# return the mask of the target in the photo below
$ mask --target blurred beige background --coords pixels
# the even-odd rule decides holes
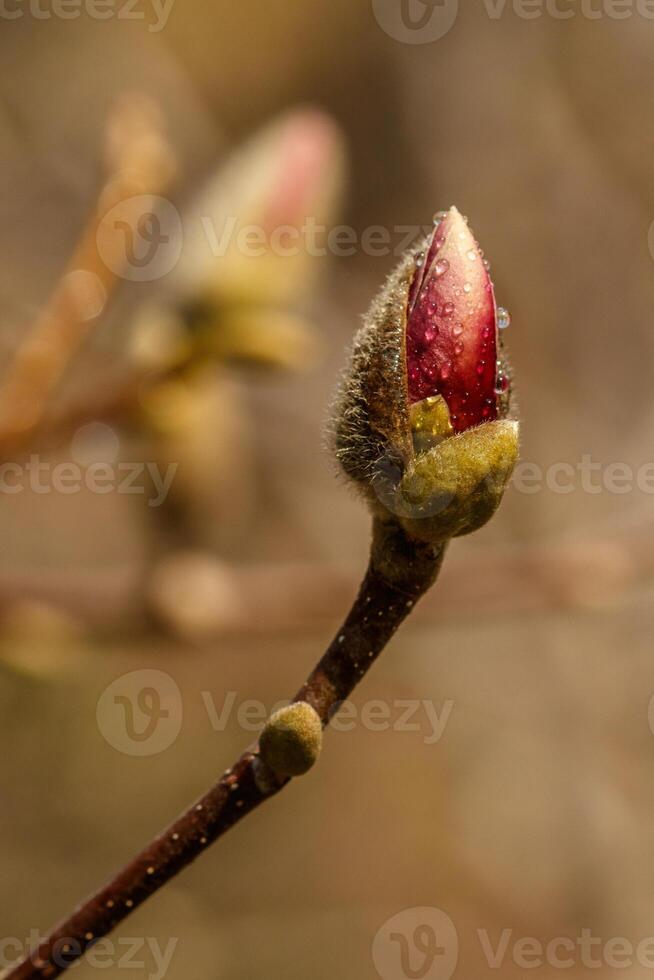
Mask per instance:
[[[27,10],[0,31],[0,134],[4,179],[0,200],[2,350],[7,361],[59,277],[103,181],[102,143],[107,114],[121,94],[145,92],[160,104],[179,167],[174,199],[181,208],[234,147],[278,112],[309,103],[333,115],[343,132],[349,158],[347,191],[338,220],[355,228],[426,224],[435,210],[455,203],[469,218],[492,266],[499,301],[513,313],[507,339],[516,373],[526,462],[641,466],[652,461],[654,261],[647,244],[654,208],[651,52],[654,22],[637,13],[617,20],[608,4],[568,4],[572,18],[520,17],[510,3],[495,20],[481,1],[461,4],[453,28],[432,43],[406,44],[382,30],[369,0],[226,4],[176,0],[164,29],[154,33],[145,20],[38,19]],[[440,582],[356,694],[355,701],[413,699],[451,708],[442,738],[432,744],[425,714],[418,731],[332,733],[318,770],[251,818],[128,921],[117,936],[178,940],[167,978],[375,978],[372,941],[386,920],[404,909],[432,906],[447,912],[459,933],[459,976],[522,976],[511,945],[523,937],[625,937],[635,945],[654,934],[653,787],[654,739],[647,720],[654,684],[652,653],[652,495],[641,490],[586,492],[577,476],[571,493],[511,491],[490,527],[453,545]],[[210,544],[222,568],[224,623],[209,639],[170,634],[142,614],[140,591],[149,564],[152,532],[139,501],[119,496],[16,496],[0,499],[0,598],[3,614],[0,727],[3,741],[0,936],[23,938],[59,918],[207,786],[250,738],[233,713],[224,731],[213,730],[201,692],[272,704],[294,691],[339,624],[366,558],[368,520],[323,451],[323,425],[336,376],[359,317],[395,260],[358,254],[327,261],[311,307],[323,343],[312,369],[279,375],[228,372],[248,419],[242,508],[228,520],[217,507]],[[174,745],[159,755],[134,759],[108,744],[95,719],[98,697],[121,674],[145,668],[169,672],[182,692],[185,723]],[[132,311],[166,284],[124,283],[66,378],[66,392],[86,392],[119,374]],[[484,959],[478,930],[486,930],[495,946],[506,928],[513,936],[499,972]],[[147,977],[155,969],[148,958],[142,968],[113,965],[104,976]],[[592,970],[576,952],[566,975],[579,978]],[[651,967],[634,962],[622,976],[645,978]],[[608,977],[617,969],[603,958],[593,974]],[[538,976],[557,976],[561,969],[545,962]],[[206,452],[223,460],[208,430]],[[126,459],[140,450],[124,436]],[[96,970],[83,964],[76,975],[91,979]]]

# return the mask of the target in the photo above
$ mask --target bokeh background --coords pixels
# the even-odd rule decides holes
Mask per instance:
[[[511,948],[522,937],[624,937],[635,945],[654,934],[654,740],[648,715],[654,688],[652,495],[635,483],[613,492],[601,483],[610,463],[641,472],[652,457],[654,260],[648,243],[654,210],[651,50],[654,24],[637,5],[560,3],[570,19],[472,0],[460,5],[450,29],[431,41],[397,32],[399,0],[271,0],[267,3],[175,0],[162,30],[146,4],[110,17],[45,18],[26,5],[0,31],[0,247],[0,351],[6,375],[81,253],[116,155],[111,126],[117,113],[135,111],[115,139],[145,141],[161,165],[154,188],[186,216],[226,164],[246,178],[210,205],[236,210],[253,175],[232,155],[247,143],[257,160],[256,177],[276,195],[279,160],[251,140],[294,110],[324,143],[316,185],[325,222],[355,229],[417,227],[454,202],[469,218],[492,266],[498,297],[514,317],[507,338],[517,378],[525,463],[597,463],[593,492],[575,475],[570,492],[510,490],[496,519],[479,534],[453,543],[440,581],[356,693],[355,704],[410,700],[450,713],[439,741],[421,709],[416,730],[334,732],[317,770],[253,816],[124,924],[117,936],[178,940],[167,979],[377,977],[372,941],[384,922],[403,910],[430,906],[448,913],[458,933],[458,976],[521,976]],[[53,923],[204,790],[250,739],[235,710],[250,698],[270,707],[293,692],[338,627],[365,564],[369,518],[334,470],[323,436],[333,386],[358,319],[396,259],[355,249],[273,274],[284,286],[271,304],[284,322],[267,334],[268,277],[255,263],[218,309],[215,331],[232,322],[235,299],[258,308],[252,344],[199,354],[178,385],[149,400],[138,388],[138,412],[108,420],[93,406],[133,383],[133,334],[146,319],[151,353],[176,298],[175,272],[148,283],[121,276],[105,290],[48,401],[44,426],[91,406],[81,426],[65,424],[6,458],[39,452],[47,462],[169,460],[180,464],[174,506],[154,515],[141,497],[122,493],[0,495],[0,726],[2,741],[0,936],[22,938]],[[132,671],[166,671],[180,690],[184,720],[175,743],[157,754],[132,757],[98,720],[97,703],[108,685]],[[487,930],[494,947],[512,929],[500,971],[485,960],[478,930]],[[220,709],[230,691],[236,704],[222,731],[211,724],[206,700]],[[147,955],[143,967],[112,964],[104,976],[156,976]],[[221,263],[215,261],[189,289],[224,281]],[[449,9],[414,3],[411,14],[443,18]],[[616,972],[595,945],[596,977]],[[575,952],[568,977],[593,970]],[[643,961],[621,971],[623,976],[649,976]],[[383,980],[408,976],[387,960]],[[557,976],[562,970],[545,962],[538,976]],[[89,980],[97,970],[81,964],[76,976]],[[408,913],[407,938],[421,915]],[[181,262],[202,264],[188,248]]]

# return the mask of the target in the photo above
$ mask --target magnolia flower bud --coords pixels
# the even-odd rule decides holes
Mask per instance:
[[[322,745],[322,726],[320,718],[314,708],[306,702],[296,702],[274,713],[268,721],[260,738],[260,754],[262,759],[271,770],[283,776],[299,776],[309,771],[318,759]]]
[[[488,266],[466,222],[455,208],[436,217],[434,230],[416,250],[406,255],[375,300],[355,343],[348,375],[342,384],[335,422],[336,455],[347,475],[361,487],[375,507],[391,513],[412,537],[433,544],[482,527],[498,507],[518,456],[518,423],[507,419],[511,410],[511,374],[498,327],[508,324],[508,313],[497,308]]]
[[[322,345],[309,311],[323,271],[323,236],[340,208],[346,169],[346,157],[342,135],[332,118],[309,108],[288,112],[259,131],[231,155],[201,191],[184,216],[184,239],[179,261],[167,280],[166,298],[145,305],[137,312],[130,342],[130,357],[141,368],[161,371],[182,368],[192,359],[256,365],[271,368],[306,369],[320,355]]]

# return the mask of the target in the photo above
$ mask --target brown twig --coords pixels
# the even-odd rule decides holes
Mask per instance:
[[[35,951],[8,971],[2,980],[42,980],[60,975],[92,945],[107,934],[254,808],[280,791],[290,781],[273,773],[261,760],[257,744],[246,751],[211,790],[141,852],[132,862],[54,929]],[[416,603],[438,576],[444,549],[414,543],[393,524],[376,522],[370,563],[356,601],[336,638],[294,699],[312,704],[325,726],[360,681]]]
[[[50,396],[59,383],[70,361],[97,321],[119,279],[124,256],[124,243],[118,229],[103,221],[115,205],[122,204],[122,220],[136,224],[143,207],[142,195],[150,196],[159,192],[170,177],[173,169],[170,151],[163,137],[156,107],[147,100],[132,97],[117,109],[108,129],[109,174],[81,237],[51,297],[16,352],[0,388],[0,449],[4,455],[28,445],[43,421]],[[98,241],[102,234],[102,255]]]

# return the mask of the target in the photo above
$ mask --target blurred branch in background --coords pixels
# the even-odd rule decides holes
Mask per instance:
[[[170,201],[157,197],[174,172],[172,153],[164,140],[161,113],[149,101],[137,98],[123,102],[108,125],[109,176],[97,206],[48,305],[17,350],[0,393],[5,421],[0,433],[0,453],[5,457],[63,450],[75,435],[100,420],[137,440],[143,457],[175,472],[174,484],[160,508],[140,508],[141,522],[151,547],[151,566],[172,548],[197,548],[199,565],[211,564],[212,527],[218,522],[239,532],[255,507],[256,483],[253,475],[256,441],[250,427],[246,397],[232,381],[232,368],[248,369],[251,378],[274,371],[304,372],[317,365],[323,346],[312,319],[326,259],[310,250],[303,230],[307,220],[324,229],[333,223],[344,190],[345,154],[341,136],[332,119],[311,108],[288,112],[264,127],[222,164],[182,216]],[[128,343],[121,352],[125,370],[121,379],[89,385],[88,395],[70,405],[51,398],[103,312],[120,279],[134,280],[146,291],[133,314]],[[204,588],[193,601],[206,603],[205,615],[220,609],[220,594]],[[131,255],[142,243],[154,245],[146,275]],[[156,604],[157,615],[173,627],[178,605],[168,609]],[[152,280],[165,280],[156,300],[148,297]],[[149,220],[165,233],[152,237],[142,223]],[[169,249],[160,269],[156,246]],[[140,584],[142,599],[155,594]],[[247,243],[255,231],[257,248]],[[107,607],[99,595],[99,609]]]
[[[49,400],[81,345],[97,323],[119,281],[118,269],[123,247],[121,229],[116,225],[103,225],[104,216],[120,203],[136,220],[143,207],[143,196],[156,195],[168,184],[175,170],[174,156],[164,136],[162,114],[151,100],[136,95],[122,100],[108,124],[106,154],[109,173],[86,227],[47,305],[17,348],[0,388],[0,451],[4,456],[29,446],[45,419]],[[109,264],[99,253],[98,244],[102,233],[103,248],[115,257]]]
[[[472,615],[478,623],[499,616],[591,607],[600,602],[618,602],[633,589],[654,578],[654,550],[640,523],[630,530],[606,528],[604,533],[517,545],[476,549],[473,553],[453,551],[440,583],[438,601],[428,596],[421,605],[416,619],[424,624],[468,620]],[[200,644],[236,634],[243,637],[278,633],[287,635],[335,621],[344,602],[356,586],[356,569],[322,563],[262,563],[245,566],[230,565],[208,552],[178,551],[161,560],[149,584],[149,598],[162,621],[187,641]],[[124,567],[98,572],[40,573],[0,577],[0,610],[9,608],[29,594],[36,601],[60,608],[93,627],[105,629],[129,616],[135,582]]]
[[[304,226],[310,220],[319,228],[328,228],[340,206],[344,190],[345,152],[341,135],[332,120],[314,109],[293,110],[267,125],[230,157],[192,202],[180,233],[180,259],[170,271],[166,298],[142,303],[134,315],[129,345],[122,355],[131,372],[128,380],[105,391],[92,390],[83,401],[45,413],[46,401],[84,338],[107,305],[108,286],[116,286],[115,269],[128,263],[122,231],[126,223],[138,233],[148,182],[134,164],[149,159],[142,149],[155,143],[154,132],[143,128],[147,118],[143,112],[138,129],[138,103],[127,121],[120,113],[110,127],[111,157],[125,164],[106,186],[98,210],[98,220],[90,225],[49,305],[17,353],[0,396],[11,407],[10,426],[20,433],[19,448],[52,447],[67,440],[80,426],[99,419],[121,423],[143,423],[142,403],[146,402],[147,426],[158,429],[157,412],[163,406],[159,381],[192,371],[202,362],[271,370],[307,371],[318,362],[322,346],[308,311],[313,311],[325,260],[305,247]],[[138,194],[133,213],[121,213],[121,227],[102,228],[102,259],[97,247],[104,212],[130,196]],[[114,242],[106,240],[107,230],[120,231]],[[260,236],[262,244],[248,244],[247,235]],[[147,390],[155,390],[154,406],[149,406]],[[112,188],[122,180],[122,195]],[[97,284],[96,295],[87,287]]]

